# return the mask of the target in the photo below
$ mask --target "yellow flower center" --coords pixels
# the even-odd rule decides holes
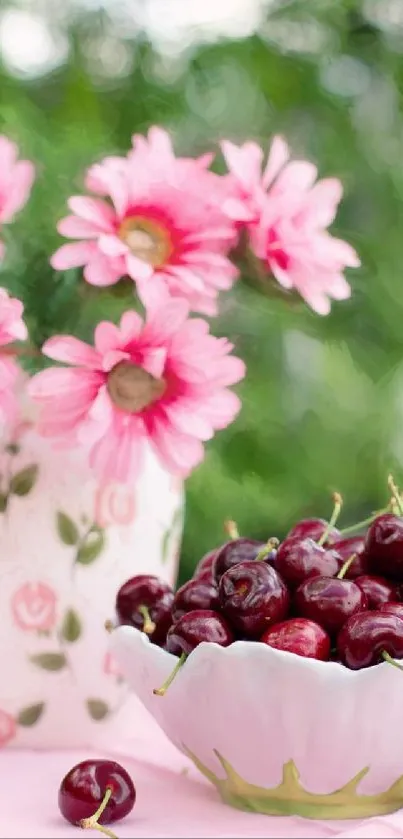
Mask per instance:
[[[167,229],[157,222],[148,218],[140,216],[132,216],[125,219],[120,226],[118,233],[119,237],[130,249],[133,255],[156,268],[160,267],[166,263],[172,252],[173,248],[171,238]]]
[[[166,385],[165,381],[154,377],[144,369],[130,362],[121,361],[109,373],[107,381],[107,390],[112,401],[116,407],[130,413],[138,413],[159,399],[165,391]]]

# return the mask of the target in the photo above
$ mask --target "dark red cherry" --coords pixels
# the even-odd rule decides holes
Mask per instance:
[[[225,647],[230,645],[234,640],[234,636],[232,631],[224,617],[217,613],[211,610],[200,610],[185,613],[170,629],[167,636],[166,647],[169,651],[177,655],[179,651],[188,655],[201,643],[206,642],[214,643]]]
[[[301,618],[292,618],[277,624],[267,629],[260,640],[264,643],[279,650],[290,652],[300,656],[318,659],[323,661],[329,659],[330,651],[330,638],[324,629],[319,625],[311,620],[300,617]]]
[[[390,513],[386,513],[377,517],[368,529],[365,541],[365,551],[370,573],[380,575],[403,583],[403,518]]]
[[[316,542],[309,538],[301,540],[296,536],[285,540],[278,549],[274,566],[291,590],[296,588],[307,578],[318,575],[332,577],[336,575],[341,565],[341,560],[337,553],[319,546]]]
[[[219,597],[222,610],[230,623],[239,632],[250,638],[259,638],[268,626],[282,620],[287,616],[289,608],[289,593],[283,581],[273,567],[264,561],[256,560],[249,560],[238,564],[229,569],[221,578],[219,586]]]
[[[395,602],[389,601],[391,602],[386,602],[381,604],[378,608],[378,612],[390,614],[394,615],[403,619],[403,603],[399,602]]]
[[[82,820],[91,819],[102,803],[106,801],[104,808],[97,820],[98,825],[110,824],[122,819],[130,813],[135,803],[136,793],[132,779],[124,768],[118,763],[111,760],[96,759],[84,761],[74,766],[62,780],[59,790],[58,802],[60,811],[66,820],[76,826],[86,826],[81,824]]]
[[[206,553],[198,563],[194,571],[193,576],[194,579],[201,579],[199,578],[214,580],[213,571],[213,564],[218,551],[220,550],[220,548],[216,548]]]
[[[139,575],[130,579],[121,586],[116,597],[116,612],[119,624],[124,625],[129,625],[146,632],[152,642],[158,645],[164,644],[167,632],[172,622],[171,615],[171,608],[174,597],[174,593],[169,585],[154,575]]]
[[[207,580],[203,578],[192,579],[180,587],[175,594],[171,610],[172,618],[172,622],[175,623],[186,613],[195,610],[214,610],[219,609],[219,604],[218,591],[217,587]]]
[[[223,574],[228,570],[241,562],[248,560],[255,560],[259,552],[264,549],[265,543],[255,540],[242,537],[239,537],[224,544],[217,554],[213,566],[213,571],[215,579],[218,584]]]
[[[394,658],[403,658],[403,620],[394,614],[365,611],[354,615],[347,621],[339,634],[337,641],[337,648],[340,659],[349,668],[355,670],[372,666],[382,661],[382,653],[385,652]]]
[[[356,577],[367,573],[368,569],[368,562],[364,550],[365,539],[361,536],[357,536],[338,540],[332,546],[332,550],[336,552],[341,558],[343,564],[355,554],[355,558],[345,573],[345,579],[355,579]]]
[[[316,542],[320,540],[328,526],[328,522],[320,518],[308,518],[300,521],[291,528],[286,538],[297,538],[301,540],[309,538]],[[333,527],[332,527],[325,542],[325,546],[329,546],[335,541],[340,539],[340,531]]]
[[[367,600],[363,591],[352,580],[316,576],[305,580],[299,587],[295,593],[294,602],[294,607],[296,614],[309,619],[322,626],[331,637],[337,635],[343,625],[352,614],[367,608]]]
[[[356,578],[355,582],[365,594],[368,602],[368,608],[371,610],[377,610],[381,604],[388,602],[395,602],[399,600],[399,592],[398,587],[383,577],[371,575],[363,575]]]

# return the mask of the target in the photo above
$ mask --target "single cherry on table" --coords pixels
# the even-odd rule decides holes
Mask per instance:
[[[122,819],[130,813],[136,801],[136,790],[130,775],[120,764],[111,760],[95,759],[84,761],[74,766],[64,777],[59,788],[58,802],[60,811],[64,818],[72,824],[83,828],[96,829],[112,839],[116,839],[115,834],[104,826]]]

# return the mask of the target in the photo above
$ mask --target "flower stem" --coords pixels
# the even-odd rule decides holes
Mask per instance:
[[[143,628],[142,630],[145,634],[150,635],[153,633],[157,625],[152,621],[148,607],[144,605],[140,605],[137,609],[143,618]]]
[[[403,671],[403,666],[399,664],[385,651],[382,652],[382,657],[385,661],[401,671]]]
[[[175,678],[180,669],[184,664],[187,658],[187,654],[183,652],[182,653],[178,661],[173,670],[167,679],[161,687],[161,688],[153,690],[153,695],[164,696],[167,690]]]
[[[343,502],[342,498],[340,494],[336,492],[333,496],[334,507],[333,510],[332,515],[322,535],[318,541],[318,546],[322,546],[325,542],[328,537],[331,530],[336,523],[341,511]]]
[[[109,837],[109,839],[117,839],[116,835],[110,830],[102,825],[99,824],[98,820],[104,811],[111,797],[113,790],[111,787],[107,787],[104,797],[97,810],[91,817],[80,820],[80,826],[85,829],[95,829],[101,832],[105,835]]]

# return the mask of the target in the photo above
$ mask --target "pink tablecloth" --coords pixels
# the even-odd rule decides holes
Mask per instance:
[[[150,730],[142,732],[142,737],[125,743],[126,758],[120,749],[111,756],[121,761],[133,777],[137,790],[137,802],[132,814],[124,821],[115,825],[114,829],[119,839],[142,837],[146,839],[167,839],[171,837],[246,837],[261,837],[265,839],[293,837],[356,839],[360,837],[391,839],[403,836],[403,811],[392,816],[360,822],[313,822],[301,819],[277,818],[237,812],[219,802],[215,791],[197,773],[193,766],[171,746],[163,735],[150,723]],[[57,804],[58,787],[61,779],[74,763],[91,756],[108,757],[107,751],[100,753],[88,749],[82,752],[35,752],[3,750],[0,754],[0,837],[11,839],[71,839],[84,835],[82,831],[66,823],[59,814]],[[94,831],[88,831],[85,836],[101,836]]]

